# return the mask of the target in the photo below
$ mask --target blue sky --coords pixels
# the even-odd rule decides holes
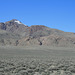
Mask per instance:
[[[0,3],[0,22],[4,22],[8,21],[12,19],[17,19],[23,23],[29,26],[34,25],[44,25],[51,28],[55,28],[61,30],[69,32],[75,32],[75,0],[1,0]]]

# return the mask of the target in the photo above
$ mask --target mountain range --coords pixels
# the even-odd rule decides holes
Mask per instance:
[[[0,24],[0,46],[11,46],[9,45],[14,46],[30,46],[35,45],[33,46],[38,45],[42,46],[42,45],[46,46],[50,46],[63,47],[75,47],[75,33],[69,32],[65,32],[57,29],[53,29],[45,26],[43,25],[33,25],[29,27],[30,26],[25,25],[21,22],[15,19],[13,19],[9,21],[3,23],[2,21]]]

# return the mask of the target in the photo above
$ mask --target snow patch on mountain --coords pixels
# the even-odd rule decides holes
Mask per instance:
[[[21,24],[23,24],[19,21],[15,21],[16,23]]]

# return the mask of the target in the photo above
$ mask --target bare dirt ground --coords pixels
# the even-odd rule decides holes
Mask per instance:
[[[59,48],[55,47],[56,48],[52,47],[38,46],[33,47],[35,46],[30,47],[26,46],[27,47],[13,47],[8,46],[6,47],[0,47],[0,75],[75,75],[75,52],[74,48],[69,48],[57,47]]]

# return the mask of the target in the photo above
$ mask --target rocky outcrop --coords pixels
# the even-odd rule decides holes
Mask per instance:
[[[4,23],[0,23],[0,29],[5,30],[6,30],[6,25]]]

